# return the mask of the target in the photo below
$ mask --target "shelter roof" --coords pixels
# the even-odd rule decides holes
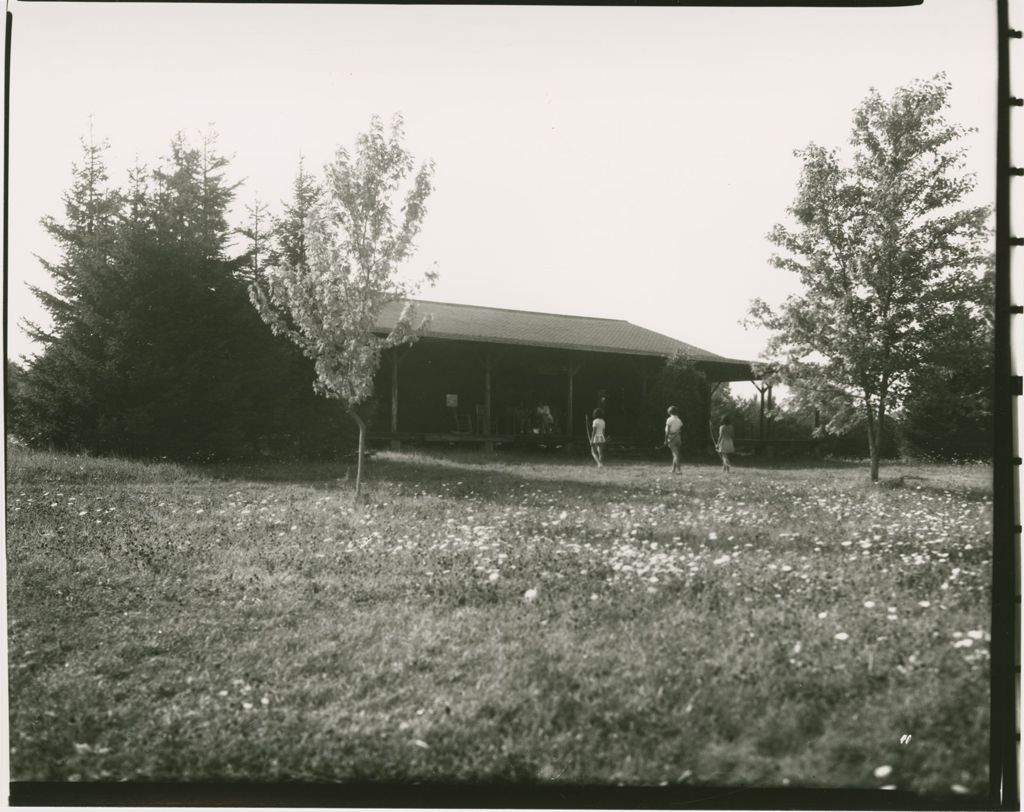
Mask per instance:
[[[727,358],[623,320],[555,314],[411,299],[415,309],[414,325],[429,314],[430,321],[424,338],[519,345],[646,356],[667,357],[680,353],[689,360],[721,364],[750,365],[750,361]],[[398,321],[404,302],[393,302],[383,308],[377,322],[377,332],[389,332]]]

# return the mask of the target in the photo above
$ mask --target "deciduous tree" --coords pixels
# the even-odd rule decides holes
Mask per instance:
[[[834,411],[837,429],[859,414],[867,424],[872,482],[879,477],[880,430],[887,416],[907,394],[911,374],[930,358],[943,336],[942,324],[965,301],[976,301],[987,250],[989,207],[965,205],[976,179],[965,171],[963,137],[969,131],[945,121],[950,85],[941,75],[898,89],[888,101],[873,89],[854,114],[850,159],[813,143],[795,154],[803,161],[796,200],[789,210],[794,225],[777,225],[768,237],[780,250],[771,264],[798,275],[804,291],[787,299],[776,311],[759,299],[752,303],[752,318],[776,332],[768,351],[791,386],[814,390],[846,408]]]
[[[394,329],[386,336],[378,336],[374,330],[380,309],[387,303],[410,298],[419,286],[399,278],[400,268],[413,251],[425,212],[425,202],[432,189],[433,163],[428,161],[415,170],[414,157],[403,147],[402,119],[396,116],[388,134],[379,118],[373,117],[368,131],[357,138],[354,155],[339,147],[333,161],[326,167],[321,196],[299,169],[290,223],[301,217],[302,231],[283,232],[277,257],[253,283],[251,293],[253,304],[275,333],[289,337],[314,363],[316,392],[341,402],[360,429],[355,495],[358,499],[361,480],[366,425],[357,408],[372,395],[373,379],[383,350],[414,340],[413,312],[408,303]]]

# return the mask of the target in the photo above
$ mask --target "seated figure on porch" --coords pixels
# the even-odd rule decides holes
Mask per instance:
[[[542,401],[538,404],[536,412],[538,422],[541,433],[546,434],[552,433],[554,426],[554,418],[550,408],[547,403]]]

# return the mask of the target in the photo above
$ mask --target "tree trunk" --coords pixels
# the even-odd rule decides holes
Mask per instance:
[[[359,427],[357,458],[357,468],[354,497],[354,502],[358,502],[360,493],[363,463],[364,459],[365,437],[366,424],[354,409],[350,407],[347,411]]]
[[[875,451],[872,462],[872,482],[877,482],[879,478],[879,464],[881,451],[883,442],[885,410],[884,397],[879,399],[877,418],[875,425]]]
[[[867,417],[867,429],[869,445],[870,467],[870,476],[872,483],[877,483],[879,479],[879,464],[880,442],[879,427],[875,420],[875,415],[869,399],[865,397],[865,405]]]

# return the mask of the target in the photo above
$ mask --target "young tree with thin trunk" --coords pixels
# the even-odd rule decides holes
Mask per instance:
[[[378,116],[373,118],[368,131],[358,137],[354,156],[341,147],[325,170],[324,182],[318,190],[300,168],[290,220],[300,211],[302,230],[281,231],[280,249],[251,285],[251,299],[261,316],[276,334],[287,336],[314,362],[316,392],[340,401],[359,428],[355,499],[359,496],[364,454],[366,425],[357,408],[372,395],[373,379],[384,350],[416,339],[412,308],[408,303],[392,333],[382,337],[373,332],[382,306],[414,295],[419,286],[401,280],[397,274],[404,261],[410,257],[425,214],[425,202],[432,189],[433,163],[427,161],[414,173],[414,158],[402,145],[402,119],[396,115],[388,134]],[[437,275],[430,271],[425,278],[431,283]]]
[[[988,207],[963,205],[976,184],[974,176],[964,171],[964,128],[945,121],[950,85],[941,74],[929,81],[918,81],[897,90],[888,101],[873,89],[854,114],[851,160],[842,162],[836,151],[813,144],[795,153],[803,162],[796,201],[789,210],[796,226],[777,225],[767,237],[783,251],[772,258],[773,266],[798,274],[804,291],[787,299],[776,311],[759,299],[751,304],[752,319],[776,332],[767,349],[786,383],[845,406],[832,421],[839,431],[859,419],[866,421],[869,444],[871,481],[878,482],[881,432],[885,419],[907,394],[909,377],[933,354],[951,314],[967,302],[977,302],[988,250]]]

